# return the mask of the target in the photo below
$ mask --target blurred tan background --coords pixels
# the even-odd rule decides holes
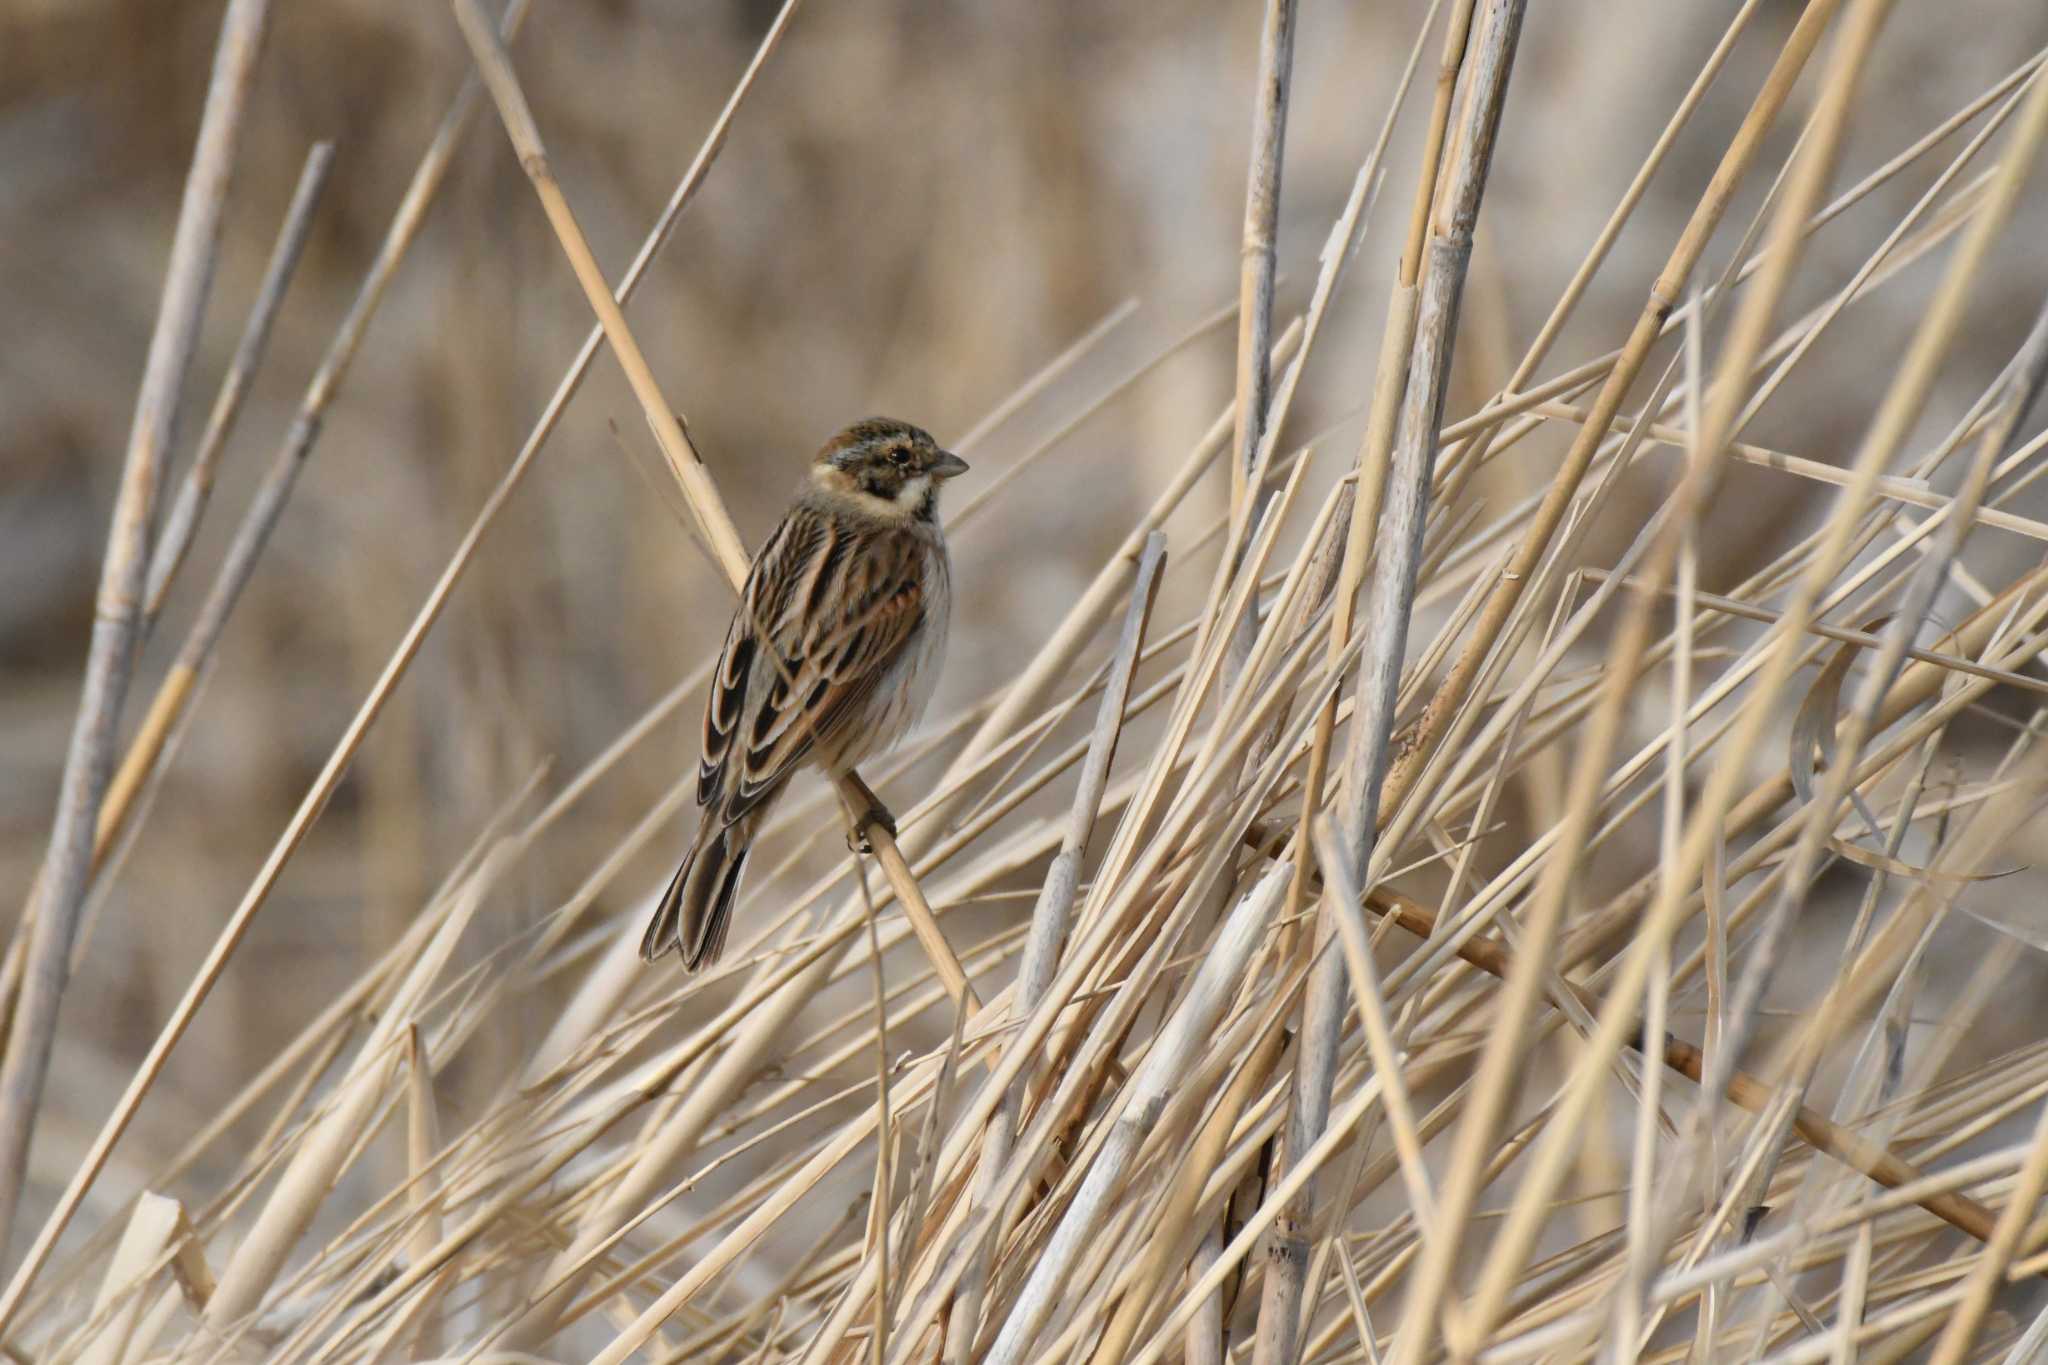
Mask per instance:
[[[630,316],[749,537],[766,530],[809,452],[844,421],[876,411],[912,419],[951,441],[1127,297],[1139,313],[977,451],[965,496],[1234,294],[1259,6],[1214,3],[1010,4],[808,0]],[[494,117],[484,111],[369,337],[245,603],[148,826],[116,881],[67,1004],[35,1176],[61,1179],[257,867],[586,332],[590,318]],[[389,939],[502,800],[544,759],[574,772],[715,647],[729,600],[648,478],[659,465],[615,366],[603,356],[283,884],[130,1141],[137,1163],[184,1135]],[[214,3],[0,0],[0,912],[13,919],[44,849],[118,468],[220,15]],[[198,545],[140,672],[129,723],[159,678],[468,61],[445,5],[330,0],[278,7],[260,74],[177,458],[183,471],[309,144],[338,143],[335,174]],[[1532,9],[1481,230],[1452,417],[1501,385],[1736,6],[1718,0],[1554,0]],[[771,3],[543,3],[513,50],[563,182],[608,270],[621,272],[775,13]],[[1232,327],[1174,359],[1064,441],[955,544],[961,593],[941,715],[1017,667],[1229,397]],[[1326,234],[1378,129],[1424,4],[1343,2],[1304,5],[1282,204],[1282,320],[1304,302]],[[2048,40],[2048,16],[2001,0],[1898,7],[1839,185],[1888,157]],[[1544,375],[1617,345],[1797,8],[1768,0]],[[1380,208],[1307,376],[1290,432],[1330,433],[1317,484],[1350,463],[1419,129],[1415,102],[1395,138]],[[1838,463],[1868,417],[1867,364],[1893,363],[1940,266],[1936,256],[1865,305],[1757,427],[1754,439]],[[693,701],[534,863],[533,913],[557,900],[696,757]],[[1993,272],[2013,307],[1979,307],[1929,420],[1951,420],[2010,355],[2048,278],[2048,194],[2030,194]],[[1803,488],[1745,471],[1724,497],[1707,586],[1724,584],[1807,522]],[[1838,285],[1935,174],[1926,162],[1818,243],[1799,307]],[[628,913],[671,868],[677,834],[607,891],[601,910]],[[1561,448],[1556,433],[1523,446],[1504,467],[1530,487]],[[1768,181],[1752,176],[1709,262],[1717,273]],[[1971,552],[1989,576],[2038,548],[1981,536]],[[1223,506],[1219,478],[1173,526],[1187,535]]]

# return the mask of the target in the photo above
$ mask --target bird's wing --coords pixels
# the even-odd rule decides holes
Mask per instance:
[[[738,820],[780,786],[820,740],[856,713],[922,626],[926,614],[925,548],[912,533],[847,523],[800,503],[776,528],[749,575],[715,676],[706,715],[698,803],[717,806],[723,822]]]

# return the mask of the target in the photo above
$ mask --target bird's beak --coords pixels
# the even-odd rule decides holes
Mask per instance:
[[[940,451],[938,458],[929,471],[932,476],[941,480],[949,479],[968,472],[970,466],[958,456],[948,451]]]

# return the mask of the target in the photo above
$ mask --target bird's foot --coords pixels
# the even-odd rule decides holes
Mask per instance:
[[[897,835],[897,828],[892,814],[878,802],[869,807],[858,819],[845,838],[849,851],[861,855],[871,855],[874,851],[869,835],[870,829],[879,828],[884,830],[893,842]]]

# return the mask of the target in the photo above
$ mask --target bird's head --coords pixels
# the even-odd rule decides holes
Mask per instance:
[[[966,462],[938,445],[928,433],[915,426],[888,418],[869,418],[845,428],[823,446],[812,463],[810,478],[813,488],[826,495],[846,499],[869,514],[887,519],[919,519],[936,521],[939,485],[969,469]]]

